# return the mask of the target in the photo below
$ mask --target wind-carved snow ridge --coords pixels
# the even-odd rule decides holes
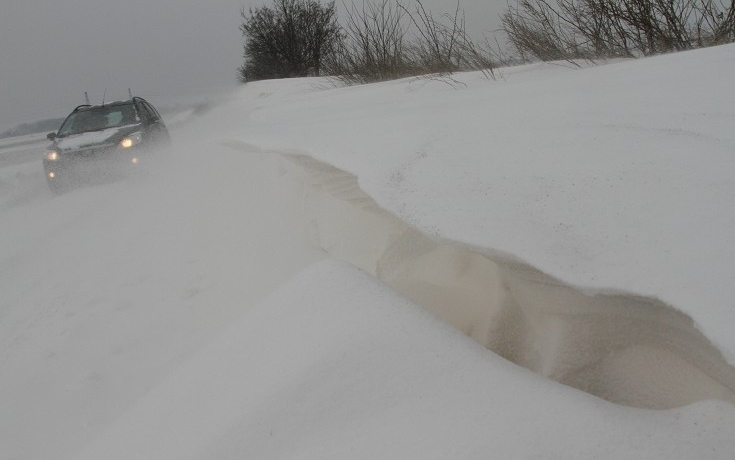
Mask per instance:
[[[355,176],[305,155],[263,151],[238,141],[229,141],[226,145],[244,152],[270,154],[279,164],[280,179],[302,194],[304,214],[313,243],[334,257],[348,262],[375,276],[397,291],[423,306],[484,346],[511,361],[549,378],[619,404],[650,409],[672,408],[707,399],[720,399],[735,403],[735,371],[706,337],[697,330],[688,316],[658,301],[630,295],[588,295],[526,265],[490,257],[451,241],[445,241],[423,234],[381,208],[361,190]]]

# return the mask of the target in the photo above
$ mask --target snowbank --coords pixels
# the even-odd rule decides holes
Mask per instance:
[[[713,48],[580,69],[567,64],[542,64],[499,70],[500,78],[493,82],[476,73],[455,75],[453,81],[415,79],[351,88],[334,88],[322,79],[247,84],[240,93],[240,100],[219,110],[219,119],[231,137],[268,149],[287,151],[296,149],[357,176],[361,188],[383,208],[430,235],[478,248],[488,255],[520,261],[590,294],[628,293],[662,301],[691,317],[698,328],[735,364],[735,336],[731,332],[735,319],[735,285],[732,280],[735,240],[730,236],[735,220],[734,194],[735,100],[731,77],[735,71],[735,44]]]
[[[338,259],[346,261],[376,277],[496,353],[542,375],[617,403],[646,408],[672,408],[707,399],[735,400],[735,370],[694,326],[690,318],[656,300],[628,295],[589,295],[521,263],[487,256],[480,250],[424,234],[382,209],[360,189],[355,176],[305,156],[270,152],[281,171],[280,181],[285,188],[300,190],[303,213],[313,244]],[[249,145],[230,140],[227,145],[245,154],[263,153]]]

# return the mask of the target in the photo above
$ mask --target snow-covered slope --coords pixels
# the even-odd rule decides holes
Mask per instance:
[[[246,86],[226,116],[236,123],[231,135],[260,147],[281,150],[297,149],[356,175],[362,188],[383,207],[430,234],[470,245],[484,252],[524,262],[590,293],[630,293],[659,299],[691,316],[697,325],[735,364],[735,336],[730,332],[735,322],[735,285],[733,281],[735,197],[735,94],[731,78],[735,69],[735,44],[714,48],[580,69],[566,63],[540,64],[501,70],[497,81],[488,81],[481,73],[457,75],[451,80],[414,79],[355,88],[325,90],[323,81],[302,81],[281,92],[281,82],[264,82]],[[310,93],[293,95],[299,89]],[[246,112],[246,121],[236,114]]]
[[[735,405],[722,400],[699,401],[676,409],[656,411],[619,406],[543,377],[500,358],[370,275],[390,278],[401,293],[431,293],[447,276],[477,284],[454,284],[463,295],[483,282],[487,260],[506,301],[504,313],[523,298],[542,311],[573,299],[578,326],[593,325],[586,300],[610,300],[611,322],[585,332],[616,331],[675,344],[695,326],[717,347],[697,362],[698,347],[688,357],[694,366],[707,367],[718,350],[734,362],[732,260],[735,245],[727,228],[733,223],[735,97],[729,78],[735,68],[735,46],[580,69],[559,63],[503,69],[495,82],[474,74],[342,88],[322,78],[246,84],[230,102],[173,132],[175,147],[165,166],[137,180],[81,189],[55,198],[46,190],[40,161],[0,163],[0,454],[0,460],[72,459],[401,458],[730,459],[735,448]],[[607,351],[609,384],[615,385],[617,364],[624,361],[644,368],[662,365],[644,342],[630,349],[601,350],[600,342],[586,341],[555,357],[575,360]],[[304,153],[319,160],[330,177],[306,171],[292,160]],[[379,258],[386,245],[401,249],[379,264],[359,265]],[[507,266],[534,279],[533,289],[507,273]],[[552,349],[563,335],[543,336]],[[363,272],[333,258],[355,261]],[[532,315],[529,322],[546,322],[544,315]],[[421,258],[408,251],[417,242]]]

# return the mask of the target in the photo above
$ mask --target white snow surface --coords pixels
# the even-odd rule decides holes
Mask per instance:
[[[582,68],[565,63],[532,65],[499,70],[495,81],[476,73],[347,87],[319,78],[247,83],[228,103],[173,130],[174,150],[144,177],[53,195],[47,190],[39,160],[0,164],[0,460],[159,459],[475,459],[498,458],[629,459],[731,459],[735,448],[735,405],[722,401],[701,401],[677,409],[656,411],[619,406],[542,377],[495,355],[362,271],[331,258],[308,240],[301,191],[268,151],[307,154],[353,174],[379,205],[438,240],[453,242],[495,257],[524,262],[589,293],[620,292],[657,298],[688,315],[731,363],[735,363],[735,285],[732,281],[735,180],[735,45]],[[226,147],[234,140],[253,146],[252,154]]]
[[[735,364],[735,269],[735,88],[731,78],[735,71],[735,45],[578,69],[568,63],[537,64],[500,70],[495,82],[478,73],[456,75],[451,79],[416,79],[345,89],[326,89],[319,80],[296,83],[283,92],[282,82],[263,82],[245,86],[228,117],[236,121],[236,113],[247,112],[249,117],[233,130],[231,135],[263,148],[301,151],[355,174],[362,188],[385,208],[428,233],[478,248],[481,252],[527,263],[588,293],[630,293],[658,299],[691,316],[699,328],[721,349],[731,364]]]

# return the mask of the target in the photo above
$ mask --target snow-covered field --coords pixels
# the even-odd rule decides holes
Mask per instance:
[[[735,448],[735,294],[734,271],[735,178],[735,45],[580,69],[563,62],[502,69],[494,81],[475,73],[344,88],[322,78],[250,83],[214,110],[173,128],[174,148],[163,167],[151,168],[144,177],[53,196],[46,188],[39,156],[0,158],[0,460],[87,459],[397,458],[731,459]]]

